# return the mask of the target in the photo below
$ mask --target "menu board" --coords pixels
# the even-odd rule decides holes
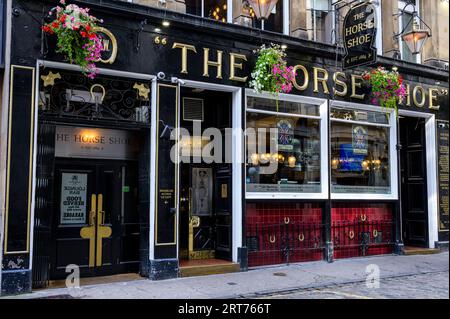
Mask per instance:
[[[449,121],[437,121],[438,156],[438,171],[439,193],[439,231],[449,231]]]
[[[60,219],[60,224],[76,224],[85,223],[86,217],[86,205],[87,183],[87,174],[73,173],[62,173],[61,184],[61,195],[60,210],[61,214]]]

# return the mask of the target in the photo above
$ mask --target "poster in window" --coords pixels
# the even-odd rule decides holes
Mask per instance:
[[[211,215],[212,211],[212,197],[213,193],[212,186],[212,168],[193,168],[192,171],[193,196],[193,200],[192,215],[201,216],[207,216]]]
[[[293,127],[290,121],[286,119],[282,119],[277,123],[278,135],[278,149],[281,150],[285,150],[289,151],[293,149],[292,141],[294,133]]]
[[[62,173],[61,184],[60,221],[61,224],[76,224],[85,223],[87,206],[86,200],[87,190],[87,174],[73,173]]]
[[[359,154],[355,154],[353,146],[350,144],[340,144],[339,171],[342,172],[362,172],[362,163],[364,159],[364,155]]]
[[[354,154],[367,155],[368,151],[368,132],[366,128],[362,126],[353,126],[352,129],[352,142],[353,152]]]

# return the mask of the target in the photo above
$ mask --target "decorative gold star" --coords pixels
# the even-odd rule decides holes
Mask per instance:
[[[135,83],[133,87],[133,88],[138,90],[138,95],[146,100],[148,99],[149,94],[150,90],[145,84],[141,84]]]
[[[51,86],[52,86],[55,84],[55,80],[57,79],[61,79],[60,73],[55,73],[55,74],[50,71],[48,74],[49,75],[42,75],[41,78],[42,79],[44,83],[44,87]]]

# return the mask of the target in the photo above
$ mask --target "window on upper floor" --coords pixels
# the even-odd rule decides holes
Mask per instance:
[[[310,3],[311,6],[309,11],[310,13],[310,24],[309,28],[310,32],[310,40],[327,43],[333,43],[332,32],[335,18],[332,5],[330,0],[311,0]]]
[[[227,22],[227,12],[229,5],[230,0],[185,0],[186,8],[186,13],[191,14],[197,15],[203,17],[212,19],[223,22]]]

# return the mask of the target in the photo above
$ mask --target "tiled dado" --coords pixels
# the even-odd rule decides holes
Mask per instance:
[[[247,244],[249,249],[248,260],[249,266],[257,266],[286,263],[287,260],[283,242],[287,237],[291,238],[290,243],[289,262],[313,261],[322,259],[322,248],[321,250],[322,232],[321,226],[322,220],[322,209],[319,204],[307,203],[247,203],[246,208],[246,235],[248,242]]]
[[[392,235],[393,212],[390,204],[378,204],[370,203],[366,204],[344,203],[334,203],[331,212],[332,232],[331,236],[334,243],[334,259],[355,257],[363,255],[359,242],[360,240],[357,233],[350,240],[348,232],[350,228],[333,228],[337,225],[343,225],[356,222],[363,219],[367,221],[368,225],[363,231],[370,234],[372,242],[373,240],[372,235],[374,231],[387,237]],[[394,246],[386,244],[387,245],[376,245],[370,246],[363,254],[368,255],[391,254]],[[383,222],[381,226],[374,226],[379,222]],[[338,242],[345,243],[339,246]]]

